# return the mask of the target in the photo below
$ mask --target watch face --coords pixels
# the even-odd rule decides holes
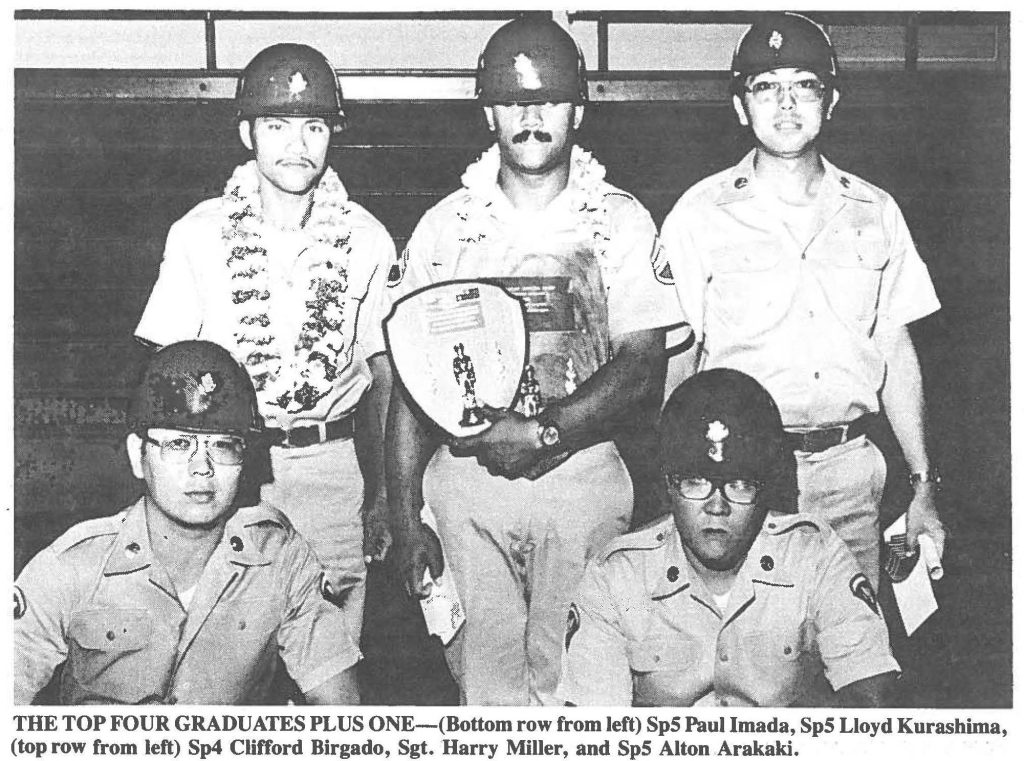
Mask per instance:
[[[544,427],[541,433],[541,440],[544,446],[549,447],[557,445],[560,440],[560,435],[557,427],[549,425]]]

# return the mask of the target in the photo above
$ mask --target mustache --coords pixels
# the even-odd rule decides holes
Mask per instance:
[[[524,130],[512,137],[512,144],[517,144],[525,142],[529,139],[531,135],[539,142],[544,143],[550,143],[553,139],[551,134],[538,130]]]

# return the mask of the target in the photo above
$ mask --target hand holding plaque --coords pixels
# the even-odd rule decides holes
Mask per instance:
[[[490,424],[483,414],[484,406],[506,409],[516,397],[527,354],[527,336],[522,303],[499,286],[477,281],[454,281],[426,287],[399,300],[384,325],[389,351],[399,377],[415,403],[446,432],[458,438],[484,431]]]

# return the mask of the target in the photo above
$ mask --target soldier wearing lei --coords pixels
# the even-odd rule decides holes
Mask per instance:
[[[492,424],[485,432],[448,442],[419,418],[397,384],[392,398],[386,438],[388,485],[400,572],[410,594],[423,596],[425,569],[436,579],[443,569],[442,544],[466,610],[466,624],[447,648],[447,658],[467,704],[536,704],[550,701],[558,680],[565,621],[571,594],[589,556],[627,527],[633,504],[632,484],[612,439],[617,422],[634,414],[639,401],[662,390],[666,326],[679,322],[673,290],[658,283],[650,266],[656,233],[651,217],[635,198],[605,182],[602,164],[574,142],[587,93],[583,59],[573,39],[553,21],[523,18],[503,26],[486,45],[478,70],[478,92],[496,143],[462,175],[463,187],[427,212],[411,236],[395,291],[405,294],[432,283],[477,278],[499,283],[525,302],[530,351],[522,388],[530,393],[506,410],[482,409]],[[437,516],[440,539],[419,521],[424,500]]]
[[[262,503],[279,508],[310,541],[325,572],[323,593],[343,608],[352,632],[361,630],[366,556],[382,558],[390,542],[384,518],[383,471],[383,424],[391,382],[380,325],[386,310],[386,281],[395,257],[393,241],[380,223],[351,199],[327,159],[331,135],[342,128],[341,92],[332,66],[318,51],[303,45],[279,44],[259,52],[242,74],[237,94],[239,136],[254,158],[234,171],[220,197],[204,201],[171,227],[157,281],[135,333],[143,343],[160,346],[195,337],[213,341],[228,349],[249,371],[274,444],[270,449],[272,482],[262,485]]]

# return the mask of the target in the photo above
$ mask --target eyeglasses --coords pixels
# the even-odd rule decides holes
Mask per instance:
[[[162,460],[174,464],[186,464],[197,454],[201,441],[206,452],[215,464],[232,466],[241,465],[244,459],[245,445],[244,440],[234,437],[187,434],[182,434],[163,440],[159,440],[148,437],[143,437],[145,441],[159,447]]]
[[[779,100],[784,91],[792,93],[795,100],[799,102],[816,102],[822,99],[825,86],[821,81],[815,78],[807,78],[788,82],[773,80],[758,81],[743,90],[750,93],[757,103],[764,104]]]
[[[743,505],[750,505],[754,503],[763,486],[762,482],[740,479],[726,480],[692,476],[670,475],[666,477],[670,486],[684,499],[696,501],[702,501],[710,498],[716,489],[720,491],[724,498],[731,503]]]

